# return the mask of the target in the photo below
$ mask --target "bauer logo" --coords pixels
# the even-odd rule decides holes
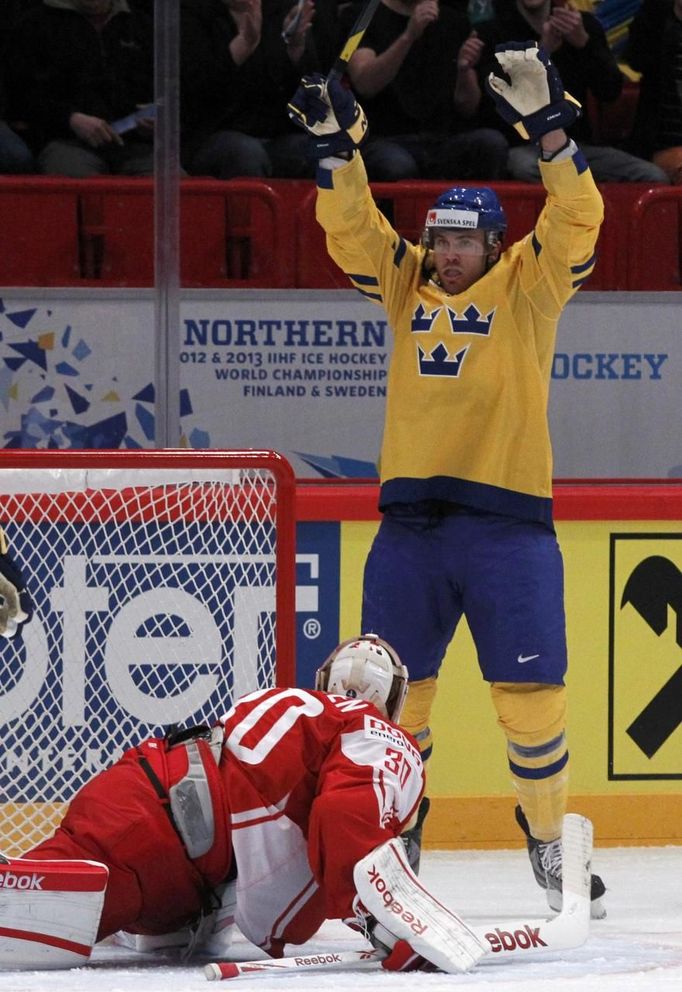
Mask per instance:
[[[609,714],[609,778],[615,780],[682,779],[682,533],[623,533],[611,535],[610,602]]]

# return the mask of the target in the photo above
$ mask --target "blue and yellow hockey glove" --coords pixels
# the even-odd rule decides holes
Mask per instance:
[[[548,132],[569,126],[581,116],[581,104],[565,91],[559,74],[544,50],[534,42],[517,43],[511,42],[496,47],[495,57],[510,82],[495,73],[490,73],[486,82],[487,89],[495,102],[497,111],[526,140],[537,140]]]
[[[311,134],[311,150],[313,157],[318,159],[352,152],[362,143],[367,133],[367,120],[364,112],[350,91],[336,77],[328,81],[319,72],[303,77],[297,90],[288,105],[288,112],[291,119]]]

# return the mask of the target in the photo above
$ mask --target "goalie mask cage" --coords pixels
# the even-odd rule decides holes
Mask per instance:
[[[95,773],[113,762],[125,748],[149,736],[162,735],[171,726],[216,721],[239,695],[262,687],[294,684],[295,600],[295,479],[289,463],[274,451],[4,451],[0,457],[0,518],[36,608],[21,637],[0,640],[0,806],[3,816],[0,851],[16,857],[53,832],[70,798]]]

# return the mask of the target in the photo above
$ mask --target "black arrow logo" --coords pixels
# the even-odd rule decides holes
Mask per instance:
[[[629,602],[658,637],[666,630],[668,622],[668,606],[676,613],[676,644],[682,648],[682,572],[668,559],[661,556],[651,556],[642,561],[633,571],[626,584],[621,602],[621,609]],[[627,734],[650,759],[682,722],[682,665],[647,705],[627,729]]]

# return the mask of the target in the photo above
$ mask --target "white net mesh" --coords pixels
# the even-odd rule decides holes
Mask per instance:
[[[78,470],[13,470],[0,474],[2,518],[13,555],[21,565],[37,611],[20,639],[0,640],[0,800],[3,812],[2,851],[15,857],[52,832],[73,792],[129,745],[176,725],[214,721],[241,693],[276,683],[277,614],[275,608],[278,489],[275,476],[261,469],[213,471],[204,479],[189,471],[160,474],[143,468],[92,473]]]

